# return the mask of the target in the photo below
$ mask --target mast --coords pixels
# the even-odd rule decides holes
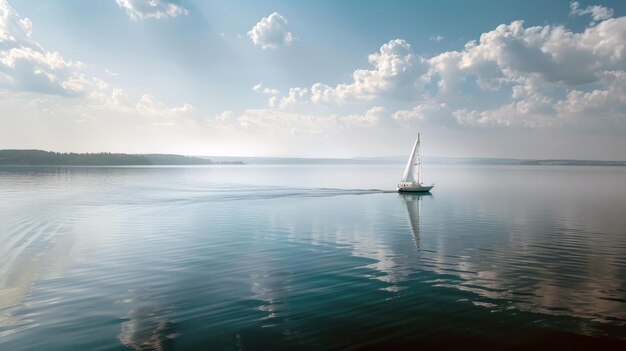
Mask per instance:
[[[417,146],[417,178],[416,180],[421,186],[422,182],[422,166],[421,157],[420,138],[420,133],[418,133]]]

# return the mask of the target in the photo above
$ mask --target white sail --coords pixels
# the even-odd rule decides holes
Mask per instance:
[[[401,181],[404,182],[413,182],[420,183],[419,175],[420,177],[420,155],[419,150],[420,142],[420,138],[419,133],[411,154],[409,158]]]
[[[422,176],[420,146],[420,135],[418,132],[418,136],[408,161],[401,181],[398,185],[397,191],[399,192],[428,193],[434,186],[434,184],[428,185],[423,185],[421,177]]]

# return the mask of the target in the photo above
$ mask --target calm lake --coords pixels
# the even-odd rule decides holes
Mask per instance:
[[[379,348],[450,349],[478,346],[488,348],[528,348],[570,345],[613,348],[626,347],[626,281],[626,167],[496,166],[424,166],[425,180],[436,184],[431,196],[400,195],[394,191],[404,165],[247,165],[239,166],[169,167],[0,167],[0,350],[182,350],[375,349]]]

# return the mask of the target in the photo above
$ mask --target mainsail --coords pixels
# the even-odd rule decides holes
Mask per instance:
[[[420,183],[420,172],[421,164],[419,148],[420,144],[420,136],[418,132],[418,137],[416,141],[412,152],[409,158],[401,181],[404,182],[413,182]]]

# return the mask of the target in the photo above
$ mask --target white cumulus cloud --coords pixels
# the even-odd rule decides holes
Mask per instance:
[[[60,53],[46,50],[31,38],[32,30],[32,24],[29,19],[20,17],[18,13],[6,1],[2,0],[0,4],[0,86],[14,91],[23,91],[63,95],[77,95],[85,92],[94,82],[85,77],[79,70],[85,65],[79,62],[65,60]]]
[[[590,15],[594,21],[600,21],[608,19],[613,16],[613,9],[597,5],[591,6],[587,6],[586,8],[582,9],[579,2],[572,2],[570,5],[570,16],[577,16]]]
[[[517,82],[532,76],[538,76],[547,82],[570,86],[598,81],[597,73],[605,70],[626,69],[626,17],[621,18],[606,20],[593,27],[588,28],[582,33],[571,32],[562,26],[538,26],[525,28],[522,21],[515,21],[510,24],[498,26],[495,30],[482,34],[479,41],[467,43],[458,67],[470,73],[474,73],[481,80],[494,82],[494,78],[503,78],[507,81]]]
[[[351,100],[368,100],[381,95],[388,95],[405,98],[413,97],[421,90],[426,81],[427,66],[424,60],[416,55],[409,44],[405,40],[396,39],[382,45],[378,52],[369,55],[368,60],[374,66],[372,70],[359,69],[353,72],[353,82],[345,84],[339,84],[333,87],[322,83],[316,83],[311,88],[311,101],[325,103],[341,103]]]
[[[384,107],[380,106],[375,106],[368,110],[363,114],[356,114],[340,116],[338,118],[339,122],[345,125],[349,126],[370,127],[375,125],[380,121],[381,115],[384,111]]]
[[[392,118],[397,121],[403,122],[414,121],[421,121],[426,119],[434,115],[438,115],[440,111],[447,109],[447,104],[443,102],[426,101],[415,106],[411,109],[407,110],[400,110],[396,112],[392,115]]]
[[[535,94],[523,99],[519,99],[495,109],[481,111],[469,110],[465,108],[457,110],[453,112],[458,124],[462,125],[485,126],[518,126],[531,128],[561,125],[561,122],[554,113],[553,106],[554,103],[552,98],[539,94]]]
[[[126,11],[129,17],[134,20],[154,19],[158,19],[172,17],[176,17],[180,15],[188,15],[188,10],[184,8],[176,1],[156,0],[115,0],[118,6]]]
[[[561,26],[548,26],[524,27],[522,21],[515,21],[508,25],[500,25],[494,30],[481,35],[480,41],[468,43],[463,51],[454,55],[459,58],[458,63],[453,60],[433,69],[441,76],[440,87],[458,86],[459,77],[475,76],[479,85],[484,88],[499,89],[503,86],[512,85],[511,101],[498,108],[480,111],[463,108],[454,113],[459,124],[538,127],[555,126],[571,123],[581,124],[584,118],[572,115],[577,111],[588,110],[595,102],[596,108],[586,118],[591,119],[594,115],[611,114],[616,118],[624,118],[615,113],[616,109],[624,109],[621,98],[616,98],[621,92],[616,84],[624,81],[626,64],[626,17],[607,19],[579,33],[572,32]],[[602,88],[589,92],[579,87],[594,83]],[[553,93],[567,94],[567,99],[559,101]],[[434,62],[449,52],[430,60]],[[596,103],[603,98],[604,104]]]
[[[588,91],[574,90],[569,91],[566,98],[558,102],[555,106],[556,111],[565,118],[578,121],[588,119],[591,124],[605,124],[612,121],[622,125],[626,124],[626,119],[624,118],[626,114],[626,72],[622,71],[606,71],[599,75],[602,82],[603,88]]]
[[[462,51],[449,51],[427,58],[418,56],[407,42],[401,39],[392,40],[382,45],[379,51],[368,56],[373,68],[354,70],[352,82],[332,86],[321,82],[313,84],[310,89],[300,87],[290,89],[289,94],[280,99],[279,107],[309,103],[339,103],[387,98],[436,101],[416,105],[413,109],[399,111],[391,115],[395,121],[421,120],[428,114],[450,115],[453,110],[458,124],[538,127],[562,125],[580,119],[567,117],[577,111],[588,111],[593,105],[597,113],[611,114],[616,118],[622,118],[615,111],[623,111],[622,99],[614,97],[623,93],[616,84],[624,81],[626,66],[626,17],[610,18],[609,11],[592,7],[587,10],[592,11],[600,22],[579,32],[574,32],[561,25],[525,26],[523,21],[514,21],[482,34],[478,40],[468,42]],[[511,90],[510,100],[498,98],[502,103],[500,107],[483,110],[472,108],[472,96],[503,90]],[[582,87],[597,86],[593,92]],[[436,90],[424,90],[429,85]]]
[[[60,53],[47,50],[31,38],[32,26],[30,20],[23,18],[4,0],[0,0],[0,88],[12,93],[37,93],[52,96],[73,97],[71,103],[62,107],[52,106],[47,110],[51,111],[56,109],[65,114],[78,114],[84,117],[96,114],[103,110],[145,115],[168,124],[178,116],[192,116],[195,112],[191,104],[184,104],[179,107],[169,107],[149,95],[145,94],[135,103],[122,88],[113,86],[101,78],[88,75],[84,69],[86,65],[80,62],[67,60]]]
[[[290,45],[294,40],[292,33],[288,31],[287,26],[288,22],[283,16],[276,12],[275,12],[261,19],[247,34],[254,44],[260,46],[264,49],[274,49]]]
[[[279,107],[284,108],[288,106],[300,103],[307,101],[310,95],[308,89],[303,87],[296,87],[294,88],[290,88],[288,95],[281,98],[279,103]]]

